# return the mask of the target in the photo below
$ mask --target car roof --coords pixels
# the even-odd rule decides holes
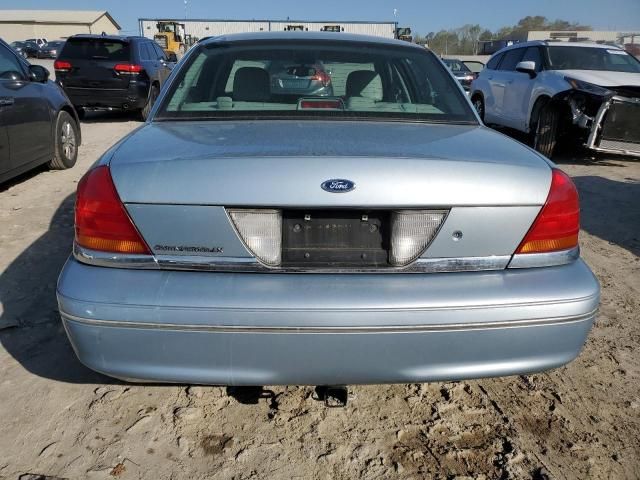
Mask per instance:
[[[312,32],[290,31],[283,31],[281,32],[255,32],[232,34],[227,34],[219,36],[205,38],[200,41],[201,44],[211,44],[225,42],[245,42],[266,40],[299,41],[303,40],[314,41],[327,41],[340,42],[363,43],[371,43],[382,45],[398,46],[426,50],[422,46],[405,41],[381,37],[346,33],[330,32]]]
[[[617,45],[603,44],[592,42],[572,42],[560,41],[538,40],[521,42],[510,45],[499,50],[496,54],[518,48],[524,48],[532,46],[546,46],[581,47],[608,49],[620,49],[621,47]]]
[[[89,34],[77,34],[69,37],[67,40],[72,39],[101,39],[122,41],[141,40],[150,40],[145,37],[139,36],[133,36],[111,35]]]

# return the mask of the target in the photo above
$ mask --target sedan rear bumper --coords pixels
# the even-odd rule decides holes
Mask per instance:
[[[143,271],[86,266],[70,259],[65,266],[58,283],[58,300],[63,322],[77,356],[88,367],[111,376],[131,380],[232,385],[400,383],[451,380],[528,373],[553,368],[569,362],[579,354],[593,322],[599,299],[599,285],[582,260],[560,267],[461,273],[389,275],[379,274],[273,274]]]

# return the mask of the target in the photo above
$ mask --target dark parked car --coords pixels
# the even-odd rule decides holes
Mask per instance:
[[[138,37],[87,35],[75,35],[67,40],[54,65],[56,73],[56,80],[63,88],[82,117],[85,108],[104,108],[140,111],[143,119],[147,118],[165,80],[170,74],[174,64],[166,55],[160,46],[150,39]]]
[[[65,41],[59,40],[61,41],[55,41],[49,42],[43,46],[40,50],[38,54],[38,58],[53,58],[55,59],[62,49],[64,45]]]
[[[20,54],[24,58],[37,57],[40,51],[40,47],[36,44],[32,42],[27,42],[16,41],[11,43],[11,47]]]
[[[52,169],[64,169],[72,167],[76,161],[81,138],[78,120],[72,105],[60,87],[48,79],[49,73],[43,66],[31,65],[0,39],[0,183],[46,162]]]
[[[456,59],[442,59],[446,66],[451,70],[453,74],[462,86],[465,91],[469,91],[471,84],[475,77],[474,73],[461,61]]]

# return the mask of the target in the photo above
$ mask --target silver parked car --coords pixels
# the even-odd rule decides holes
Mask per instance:
[[[74,251],[60,275],[57,292],[61,318],[77,355],[86,366],[114,377],[130,380],[237,385],[309,384],[314,385],[437,381],[529,373],[564,365],[578,355],[592,326],[599,300],[599,286],[578,251],[579,211],[577,191],[570,178],[538,153],[483,126],[451,74],[433,53],[407,42],[341,34],[281,32],[219,36],[194,45],[173,73],[146,124],[112,147],[78,184]],[[332,73],[333,96],[301,94],[296,103],[271,94],[267,64],[309,57]]]

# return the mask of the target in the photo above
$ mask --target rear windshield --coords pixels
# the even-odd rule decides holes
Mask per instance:
[[[548,48],[550,69],[555,70],[569,70],[573,69],[626,72],[640,73],[640,62],[635,58],[624,51],[616,48],[610,48],[612,49],[587,47],[552,46]]]
[[[93,59],[115,61],[129,61],[130,57],[129,50],[129,43],[120,41],[107,39],[83,38],[72,38],[67,40],[60,56],[61,58],[72,59]]]
[[[400,47],[388,47],[366,44],[326,42],[261,42],[260,45],[243,43],[234,45],[214,44],[200,46],[180,69],[178,76],[165,97],[156,119],[178,119],[246,117],[250,118],[295,117],[311,116],[316,117],[418,120],[448,122],[477,123],[468,103],[456,83],[447,73],[444,67],[432,53],[414,48]]]

